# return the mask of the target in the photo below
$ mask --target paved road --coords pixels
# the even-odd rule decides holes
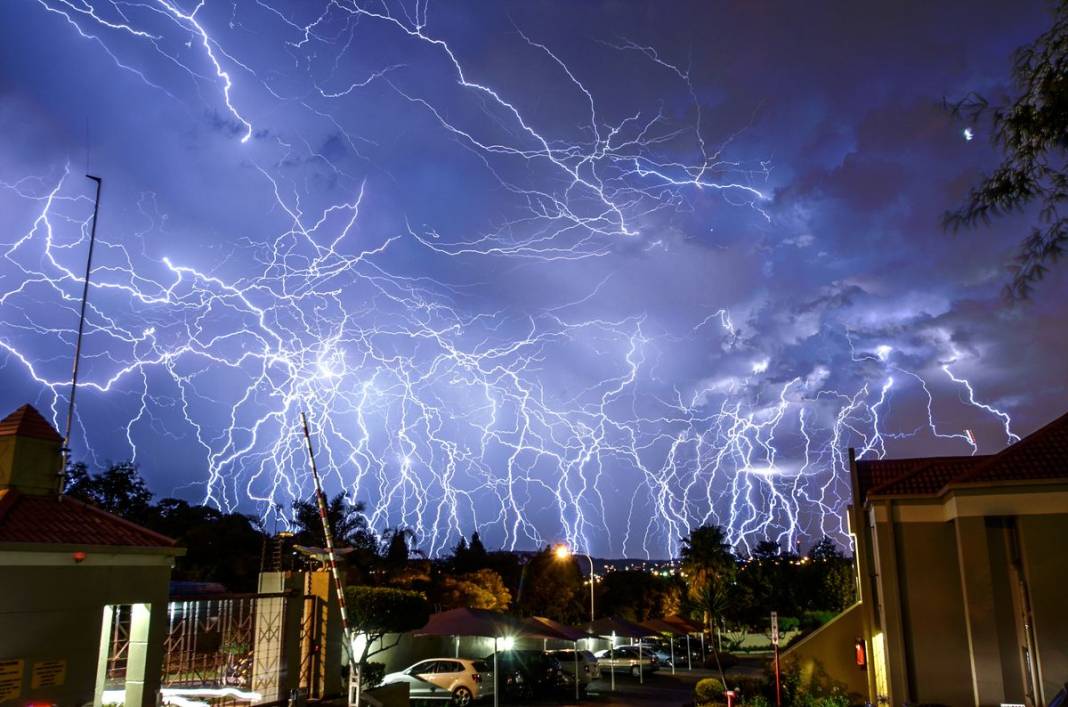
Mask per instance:
[[[638,679],[616,674],[616,690],[612,691],[609,679],[592,682],[587,698],[578,703],[573,700],[541,700],[529,703],[531,705],[557,705],[571,707],[632,707],[680,707],[693,704],[693,687],[699,679],[713,675],[713,671],[696,669],[691,673],[681,670],[673,677],[669,671],[644,676],[644,683],[639,683]]]
[[[610,681],[605,679],[592,683],[588,697],[580,703],[570,700],[559,701],[545,700],[531,704],[588,707],[680,707],[693,704],[693,688],[701,678],[717,676],[718,672],[709,669],[679,670],[673,677],[669,669],[645,676],[644,684],[631,677],[617,674],[615,691],[611,690]],[[759,676],[763,670],[761,661],[753,660],[734,666],[728,671],[728,677],[744,675]]]

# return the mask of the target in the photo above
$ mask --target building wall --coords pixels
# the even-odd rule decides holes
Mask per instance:
[[[867,698],[869,685],[865,667],[855,665],[855,643],[858,638],[864,638],[863,605],[858,602],[802,640],[783,652],[783,661],[796,661],[802,676],[813,676],[823,673],[834,682],[843,684],[851,695],[857,698]]]
[[[1041,680],[1045,701],[1049,702],[1068,681],[1068,558],[1068,514],[1021,516],[1017,520],[1032,608]]]
[[[913,701],[957,706],[971,704],[974,700],[963,601],[960,585],[955,533],[952,522],[920,523],[896,523],[897,555],[904,634],[909,677],[908,690]]]
[[[152,558],[159,564],[136,566],[77,565],[62,566],[9,564],[0,557],[0,660],[19,659],[24,661],[23,684],[19,699],[0,702],[5,707],[24,704],[29,701],[46,701],[65,706],[93,703],[104,605],[151,603],[153,616],[148,638],[143,706],[154,704],[162,658],[170,565],[169,558]],[[46,660],[66,660],[66,674],[62,686],[36,689],[31,688],[32,663]],[[17,553],[26,556],[46,553]]]

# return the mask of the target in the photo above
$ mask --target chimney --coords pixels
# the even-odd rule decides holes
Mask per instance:
[[[59,493],[62,438],[47,420],[27,403],[0,421],[0,490],[14,488],[25,494],[40,495]]]

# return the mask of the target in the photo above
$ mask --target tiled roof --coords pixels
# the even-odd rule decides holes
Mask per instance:
[[[1025,438],[994,455],[966,457],[934,457],[890,460],[857,460],[855,465],[860,497],[863,501],[872,496],[940,496],[953,486],[1021,481],[1068,480],[1068,413]]]
[[[869,495],[916,495],[937,494],[948,483],[963,473],[968,472],[991,457],[985,456],[973,457],[945,457],[916,460],[922,462],[911,471],[869,490]]]
[[[858,498],[862,500],[867,498],[870,489],[880,487],[915,471],[931,460],[930,458],[917,458],[913,459],[886,459],[856,460],[855,468],[858,484]]]
[[[57,443],[62,443],[63,439],[47,420],[33,407],[25,404],[0,421],[0,436],[15,436],[35,438]]]
[[[954,483],[965,483],[1068,478],[1068,414],[1065,414],[1017,443],[1010,446],[973,470],[954,479]]]
[[[94,507],[67,497],[24,494],[15,489],[2,489],[0,493],[0,543],[23,543],[170,549],[175,548],[176,541]]]

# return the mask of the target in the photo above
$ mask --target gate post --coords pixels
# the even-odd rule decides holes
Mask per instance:
[[[300,624],[303,602],[300,592],[294,590],[292,572],[262,572],[259,577],[258,592],[275,596],[260,597],[256,599],[252,689],[261,695],[260,702],[274,702],[287,700],[291,690],[298,686],[300,658],[299,642]]]

